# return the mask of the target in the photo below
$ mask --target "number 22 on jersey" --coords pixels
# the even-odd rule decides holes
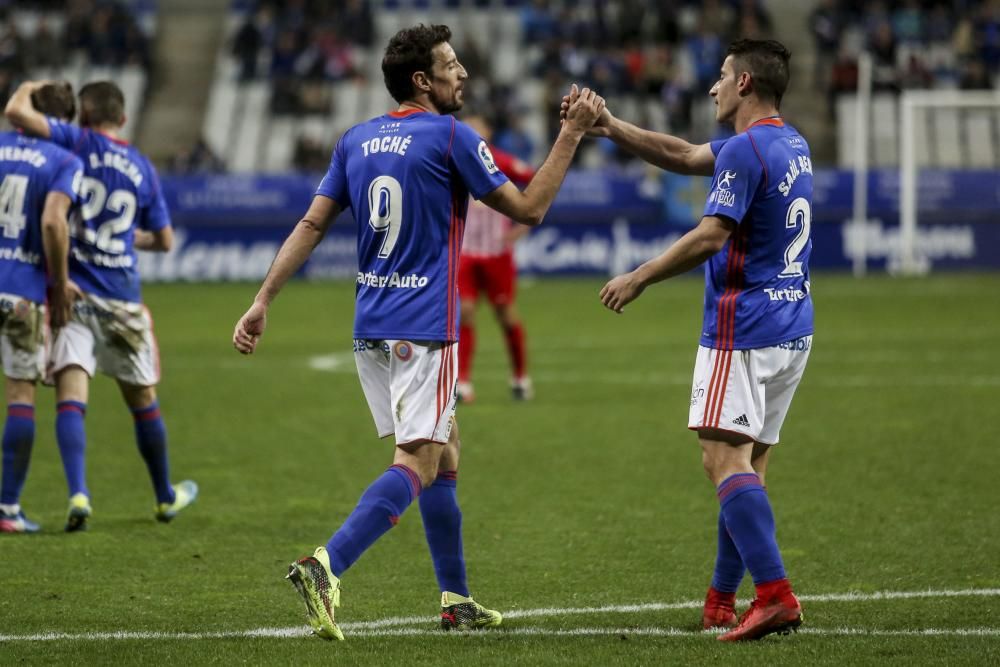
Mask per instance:
[[[80,193],[83,203],[81,207],[72,217],[72,234],[79,240],[95,246],[103,252],[110,254],[120,254],[126,251],[125,241],[115,236],[129,230],[134,220],[137,207],[136,196],[130,191],[122,189],[112,191],[109,196],[103,182],[90,177],[83,177]],[[82,221],[96,218],[105,209],[118,215],[102,223],[95,229],[88,228]]]

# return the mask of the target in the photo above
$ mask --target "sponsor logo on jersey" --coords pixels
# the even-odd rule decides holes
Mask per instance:
[[[357,284],[371,287],[383,288],[387,287],[392,288],[404,288],[415,289],[422,288],[428,285],[429,281],[429,277],[412,274],[401,276],[397,272],[393,272],[390,276],[381,275],[371,272],[358,272],[356,280]]]
[[[805,299],[808,295],[808,290],[789,288],[780,289],[772,288],[764,288],[763,290],[768,296],[770,301],[781,301],[796,302]]]
[[[804,337],[774,345],[775,348],[801,352],[810,350],[811,344],[811,337]]]
[[[721,206],[731,208],[735,207],[736,200],[735,193],[729,190],[714,190],[709,197],[709,203],[716,202]]]
[[[486,169],[489,174],[496,174],[499,170],[495,163],[494,159],[485,141],[481,141],[478,146],[478,154]]]
[[[32,264],[37,265],[41,263],[41,254],[23,250],[20,246],[12,248],[8,247],[0,248],[0,260],[4,260],[15,261],[27,264]]]
[[[732,182],[736,177],[736,172],[732,170],[724,170],[718,179],[717,188],[720,190],[730,190],[732,186]]]
[[[393,347],[393,351],[397,358],[404,362],[409,361],[413,356],[413,347],[408,341],[398,341]]]

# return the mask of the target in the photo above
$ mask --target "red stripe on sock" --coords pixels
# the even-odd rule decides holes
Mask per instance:
[[[401,464],[393,464],[390,468],[395,468],[400,470],[406,474],[410,481],[412,486],[414,499],[419,495],[422,489],[422,483],[419,476],[410,468]]]
[[[76,412],[80,414],[84,414],[84,410],[80,407],[76,405],[61,404],[57,408],[58,413],[71,412]]]
[[[7,413],[9,417],[14,417],[30,419],[34,419],[34,408],[29,406],[11,405],[8,409]]]
[[[760,488],[760,484],[759,477],[754,473],[748,473],[733,475],[726,479],[720,486],[717,493],[720,503],[724,503],[726,499],[736,491],[749,486],[755,486]]]
[[[161,418],[161,413],[158,408],[153,410],[145,412],[137,412],[133,413],[135,421],[151,421]]]

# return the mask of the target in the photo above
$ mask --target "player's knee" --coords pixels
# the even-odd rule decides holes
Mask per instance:
[[[121,386],[122,393],[129,407],[134,410],[147,408],[155,403],[157,399],[156,390],[154,386],[141,386],[122,383]]]

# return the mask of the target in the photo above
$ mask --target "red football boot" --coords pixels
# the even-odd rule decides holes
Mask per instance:
[[[789,591],[784,596],[771,598],[765,602],[759,598],[754,600],[748,610],[741,616],[737,627],[719,636],[719,641],[743,641],[756,640],[773,633],[788,634],[798,628],[802,622],[802,609],[796,597]]]
[[[735,612],[736,593],[721,592],[710,586],[707,594],[703,610],[703,628],[707,630],[715,628],[734,628],[737,624],[737,618]]]

